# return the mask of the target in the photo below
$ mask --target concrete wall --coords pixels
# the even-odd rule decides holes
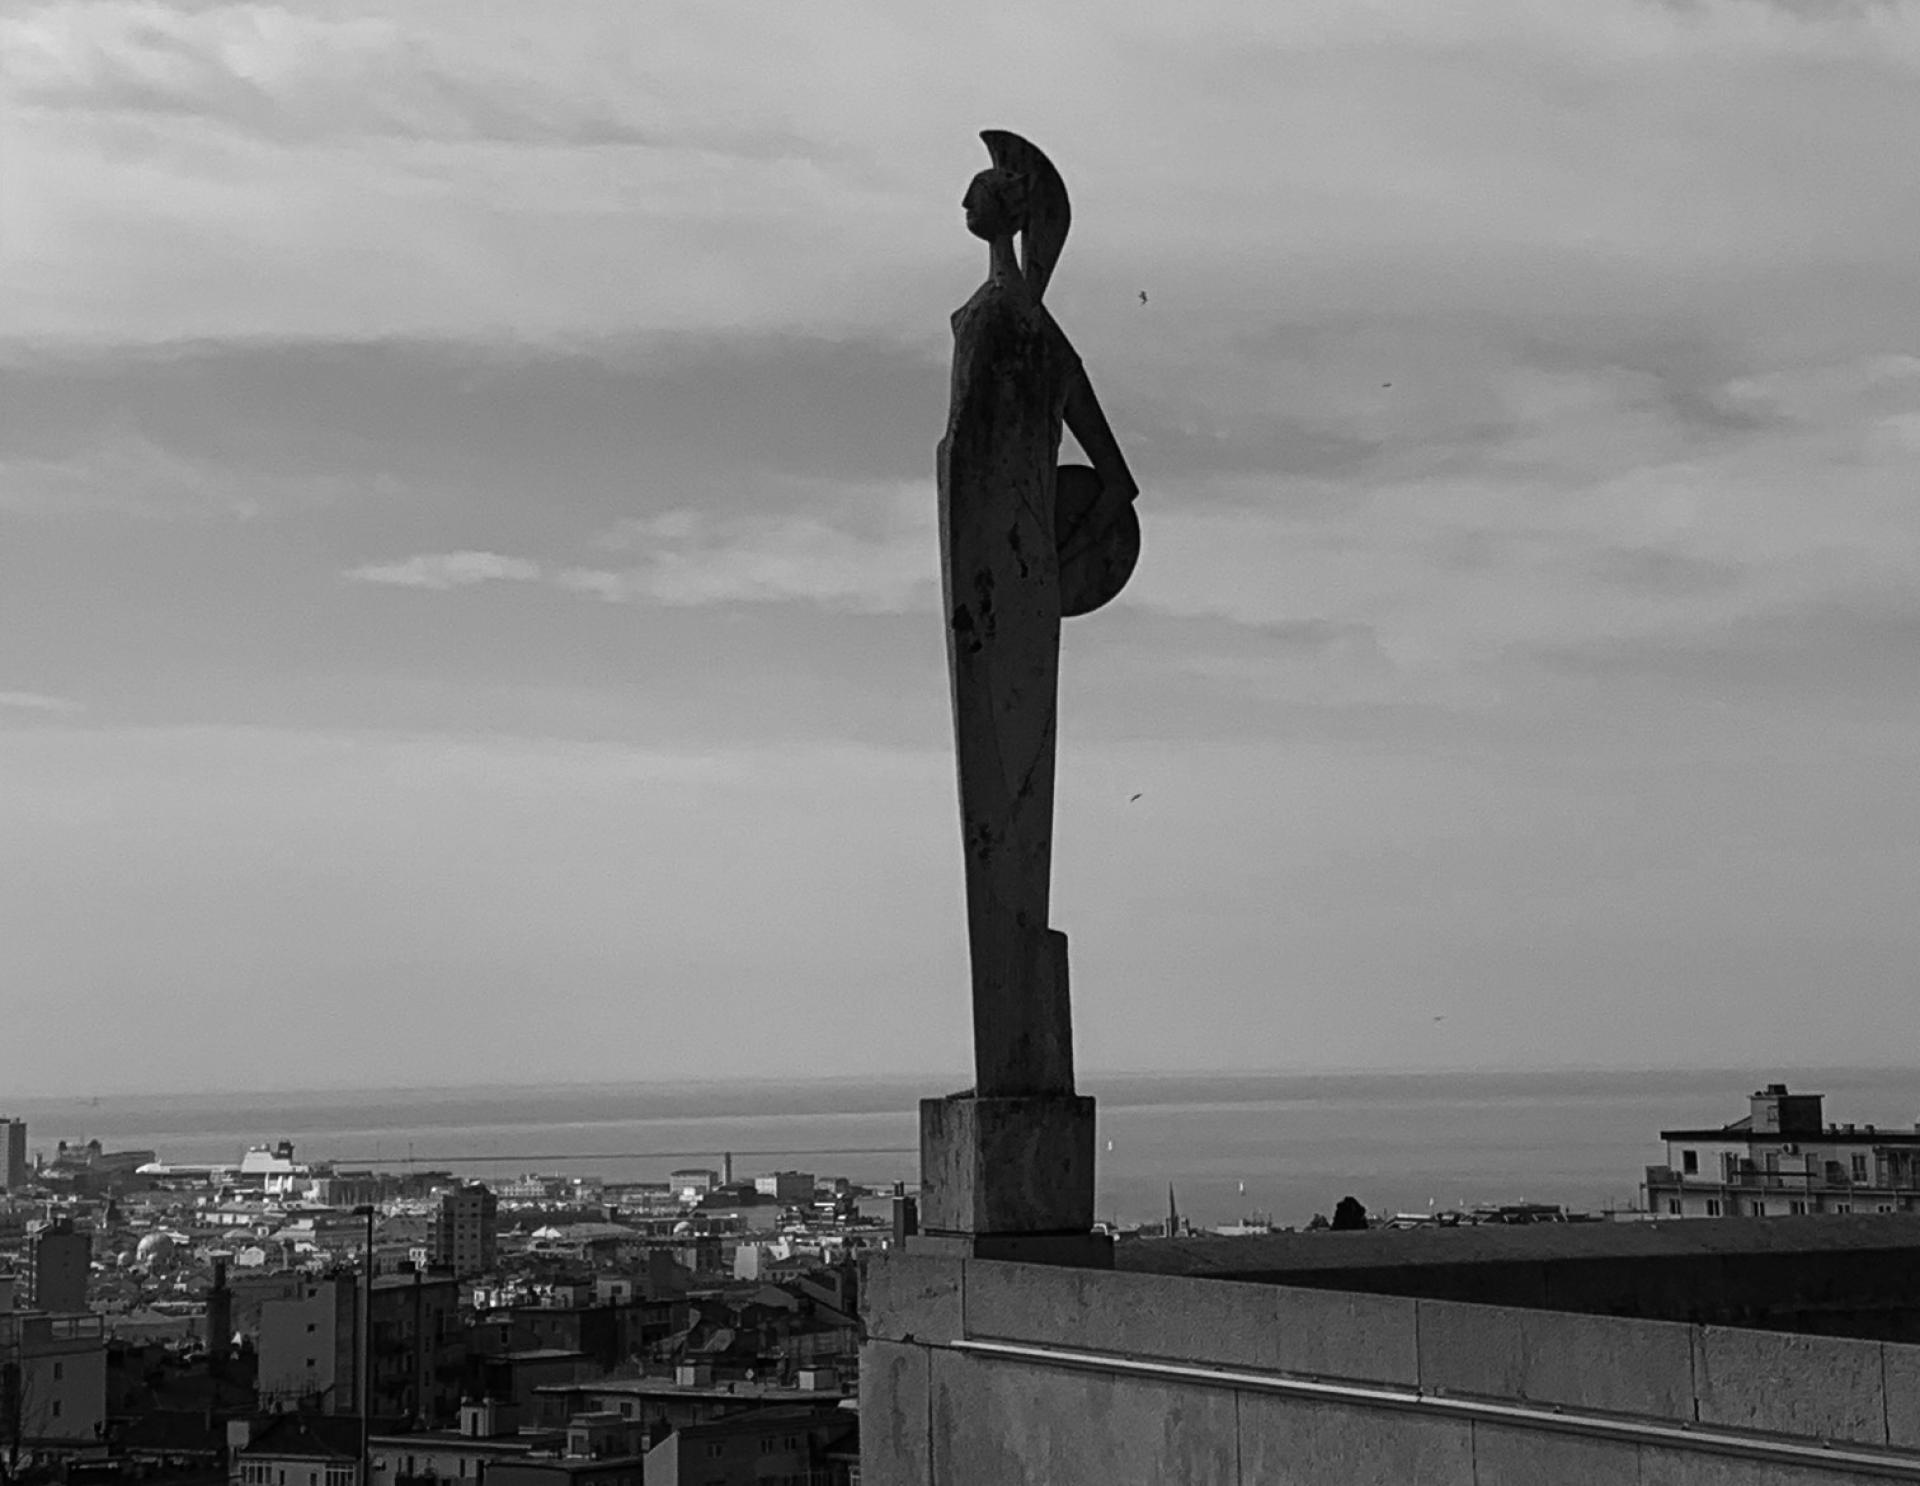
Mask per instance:
[[[862,1367],[863,1480],[907,1486],[1093,1482],[1490,1483],[1505,1482],[1760,1483],[1764,1486],[1920,1477],[1920,1347],[1223,1280],[1019,1265],[896,1252],[872,1257],[864,1279],[868,1333]],[[1094,1354],[1080,1362],[1012,1353],[1021,1346]],[[1839,1457],[1855,1453],[1884,1461],[1878,1473]]]

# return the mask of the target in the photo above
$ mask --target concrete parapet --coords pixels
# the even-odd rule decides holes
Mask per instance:
[[[1688,1421],[1695,1416],[1691,1327],[1676,1323],[1422,1300],[1419,1305],[1420,1386],[1424,1390],[1468,1396],[1522,1400],[1629,1416]]]
[[[1884,1445],[1888,1437],[1888,1403],[1885,1392],[1883,1343],[1838,1338],[1802,1336],[1715,1326],[1695,1328],[1695,1388],[1699,1422],[1818,1439]]]
[[[1277,1287],[1273,1290],[1277,1346],[1274,1365],[1281,1372],[1328,1379],[1361,1380],[1412,1389],[1418,1382],[1417,1302],[1402,1297],[1356,1294],[1324,1290]]]
[[[928,1431],[931,1347],[870,1339],[862,1349],[860,1377],[860,1411],[863,1472],[867,1479],[893,1486],[932,1486],[932,1442]]]
[[[942,1256],[895,1250],[870,1254],[864,1259],[861,1280],[861,1304],[869,1338],[942,1345],[964,1336],[963,1301],[964,1260]]]
[[[1079,1482],[1116,1486],[1157,1486],[1173,1481],[1199,1486],[1236,1486],[1244,1480],[1239,1459],[1238,1403],[1232,1391],[1011,1364],[938,1349],[932,1355],[933,1478],[943,1486],[1059,1486]]]
[[[1640,1486],[1640,1447],[1633,1443],[1560,1435],[1475,1422],[1472,1427],[1473,1474],[1466,1478],[1478,1486],[1547,1486],[1547,1482],[1581,1486]]]
[[[1072,1346],[1127,1355],[1262,1369],[1278,1367],[1273,1288],[1255,1285],[977,1261],[968,1268],[964,1320],[967,1336]]]
[[[1888,1443],[1895,1448],[1920,1449],[1920,1346],[1883,1343],[1883,1383],[1887,1407]]]
[[[1296,1483],[1300,1486],[1350,1486],[1354,1483],[1392,1483],[1396,1486],[1452,1486],[1473,1481],[1472,1423],[1463,1420],[1427,1418],[1331,1403],[1309,1403],[1254,1394],[1239,1396],[1240,1483]]]

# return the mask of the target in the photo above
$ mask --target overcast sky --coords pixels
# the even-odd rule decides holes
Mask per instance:
[[[964,1069],[969,1062],[959,846],[937,588],[932,453],[945,419],[947,319],[985,269],[957,206],[990,126],[1028,134],[1063,170],[1076,219],[1048,300],[1085,359],[1140,482],[1145,554],[1123,598],[1066,631],[1054,917],[1070,937],[1082,1067],[1167,1069],[1911,1061],[1920,955],[1920,353],[1920,5],[1859,0],[1518,0],[969,6],[385,0],[233,5],[55,0],[0,17],[0,913],[0,1092]]]

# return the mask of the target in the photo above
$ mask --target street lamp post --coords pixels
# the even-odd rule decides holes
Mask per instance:
[[[359,1447],[359,1486],[371,1486],[370,1431],[370,1416],[372,1392],[371,1367],[371,1306],[374,1272],[374,1226],[377,1209],[371,1204],[361,1204],[353,1209],[354,1216],[364,1218],[363,1267],[360,1302],[359,1375],[358,1402],[360,1418]]]

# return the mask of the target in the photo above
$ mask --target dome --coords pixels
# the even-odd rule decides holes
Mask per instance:
[[[682,1220],[674,1225],[672,1232],[674,1236],[690,1235],[695,1231],[690,1220]]]
[[[147,1265],[168,1263],[174,1258],[176,1247],[174,1240],[164,1232],[152,1232],[141,1238],[136,1249],[136,1261]]]

